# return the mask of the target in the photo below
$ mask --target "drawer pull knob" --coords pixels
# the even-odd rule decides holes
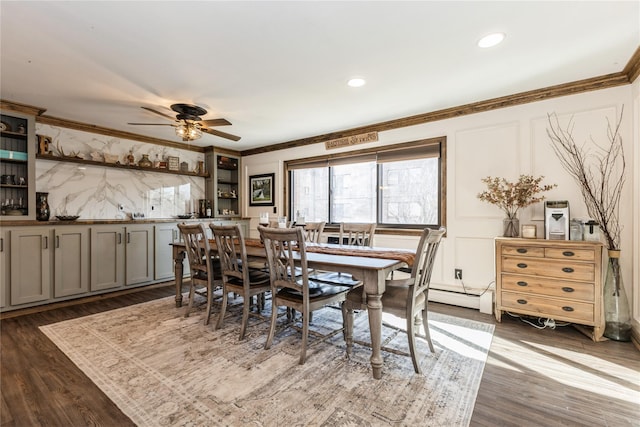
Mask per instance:
[[[568,287],[564,287],[561,289],[565,292],[574,292],[574,288]]]
[[[523,299],[519,299],[517,300],[518,304],[527,304],[527,301]]]
[[[518,248],[517,251],[518,253],[522,253],[523,254],[528,252],[527,249],[523,248]]]
[[[564,251],[563,254],[564,256],[571,257],[575,255],[576,254],[572,251]]]
[[[519,268],[527,268],[527,264],[525,263],[518,263],[517,266]]]
[[[528,286],[528,283],[524,281],[518,281],[517,284],[519,286],[525,287]]]
[[[573,273],[574,271],[574,269],[570,267],[566,267],[562,268],[562,271],[566,273]]]
[[[574,311],[574,308],[569,306],[564,306],[561,308],[565,311],[570,312]]]

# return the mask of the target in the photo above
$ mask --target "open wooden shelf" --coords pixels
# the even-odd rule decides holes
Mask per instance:
[[[200,174],[193,172],[175,171],[162,168],[145,167],[125,165],[114,163],[107,163],[99,161],[88,160],[71,157],[63,157],[50,155],[36,154],[36,158],[39,159],[80,164],[113,168],[133,170],[139,170],[152,172],[191,176],[206,178],[210,177],[208,173]]]

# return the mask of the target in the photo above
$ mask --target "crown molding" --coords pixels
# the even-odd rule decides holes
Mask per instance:
[[[38,116],[44,113],[47,110],[42,108],[19,103],[4,100],[0,100],[0,109],[7,111],[12,111],[21,113],[29,115]]]
[[[640,74],[640,45],[630,59],[622,72],[627,75],[630,83],[633,83],[637,79]]]

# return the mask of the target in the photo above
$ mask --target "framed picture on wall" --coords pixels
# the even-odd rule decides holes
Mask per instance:
[[[274,181],[275,173],[270,174],[254,175],[249,177],[249,184],[250,206],[274,206]]]

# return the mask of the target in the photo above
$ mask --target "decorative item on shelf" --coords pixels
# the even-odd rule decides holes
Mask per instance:
[[[4,185],[14,185],[15,183],[15,175],[11,175],[7,174],[5,175],[1,175],[0,178],[0,183]]]
[[[167,166],[168,170],[175,171],[179,171],[180,166],[179,157],[175,156],[168,156],[167,159]]]
[[[148,156],[148,154],[143,154],[141,159],[139,160],[138,165],[140,167],[148,168],[152,167],[152,163]]]
[[[544,177],[542,176],[536,178],[530,175],[521,174],[517,182],[512,183],[503,178],[493,177],[487,177],[480,180],[487,185],[487,189],[476,196],[481,200],[493,204],[497,206],[504,211],[506,217],[503,221],[503,237],[518,237],[519,233],[519,221],[517,217],[518,210],[543,200],[545,196],[538,196],[539,193],[550,190],[557,186],[554,184],[541,186],[540,183]]]
[[[78,215],[56,215],[56,218],[60,221],[73,221],[77,220],[80,216]]]
[[[625,180],[625,166],[624,147],[620,131],[624,110],[624,105],[614,126],[607,118],[607,132],[608,144],[593,142],[593,146],[577,145],[573,136],[573,118],[569,120],[565,127],[561,126],[556,113],[548,114],[549,125],[547,132],[554,150],[563,167],[575,180],[583,197],[589,215],[595,224],[585,223],[585,241],[590,239],[591,227],[604,237],[609,257],[603,292],[605,323],[604,337],[619,341],[631,341],[631,321],[629,304],[624,287],[620,262],[620,246],[621,228],[619,220],[619,207]]]
[[[235,159],[224,156],[219,156],[218,159],[218,166],[225,169],[233,169],[237,168],[237,160]]]
[[[161,161],[160,160],[158,168],[159,167],[161,169],[167,169],[167,162],[165,161]]]
[[[42,155],[46,155],[51,154],[50,149],[52,141],[51,137],[43,135],[36,135],[37,137],[38,150],[38,154]]]
[[[116,164],[118,161],[118,155],[114,155],[106,153],[103,154],[104,160],[104,162],[110,164]]]
[[[36,192],[36,219],[39,221],[48,221],[50,217],[50,210],[48,202],[48,194],[50,193],[44,192]]]
[[[56,150],[58,154],[58,156],[62,157],[71,158],[84,158],[76,151],[72,151],[68,153],[65,153],[61,146],[59,142],[57,142],[56,145]]]
[[[160,166],[160,161],[159,154],[156,154],[155,157],[153,164],[154,169],[155,168],[159,168]]]
[[[17,128],[17,133],[21,134],[25,134],[26,132],[26,126],[25,128],[24,124],[19,124]]]
[[[0,121],[0,131],[7,132],[11,132],[12,129],[9,123],[2,121]]]
[[[189,167],[188,163],[183,161],[183,162],[180,163],[180,171],[183,172],[189,172]]]
[[[199,175],[205,174],[204,161],[199,161],[198,160],[197,165],[195,172]]]
[[[130,150],[128,155],[127,155],[125,159],[125,163],[128,165],[134,165],[135,163],[135,159],[132,150]]]
[[[98,152],[95,151],[90,153],[92,162],[93,161],[100,162],[104,160],[104,158],[102,154]],[[116,158],[117,160],[117,157]]]
[[[522,231],[521,233],[523,238],[534,239],[536,239],[537,235],[537,229],[536,225],[532,224],[525,224],[523,225],[522,226]]]

